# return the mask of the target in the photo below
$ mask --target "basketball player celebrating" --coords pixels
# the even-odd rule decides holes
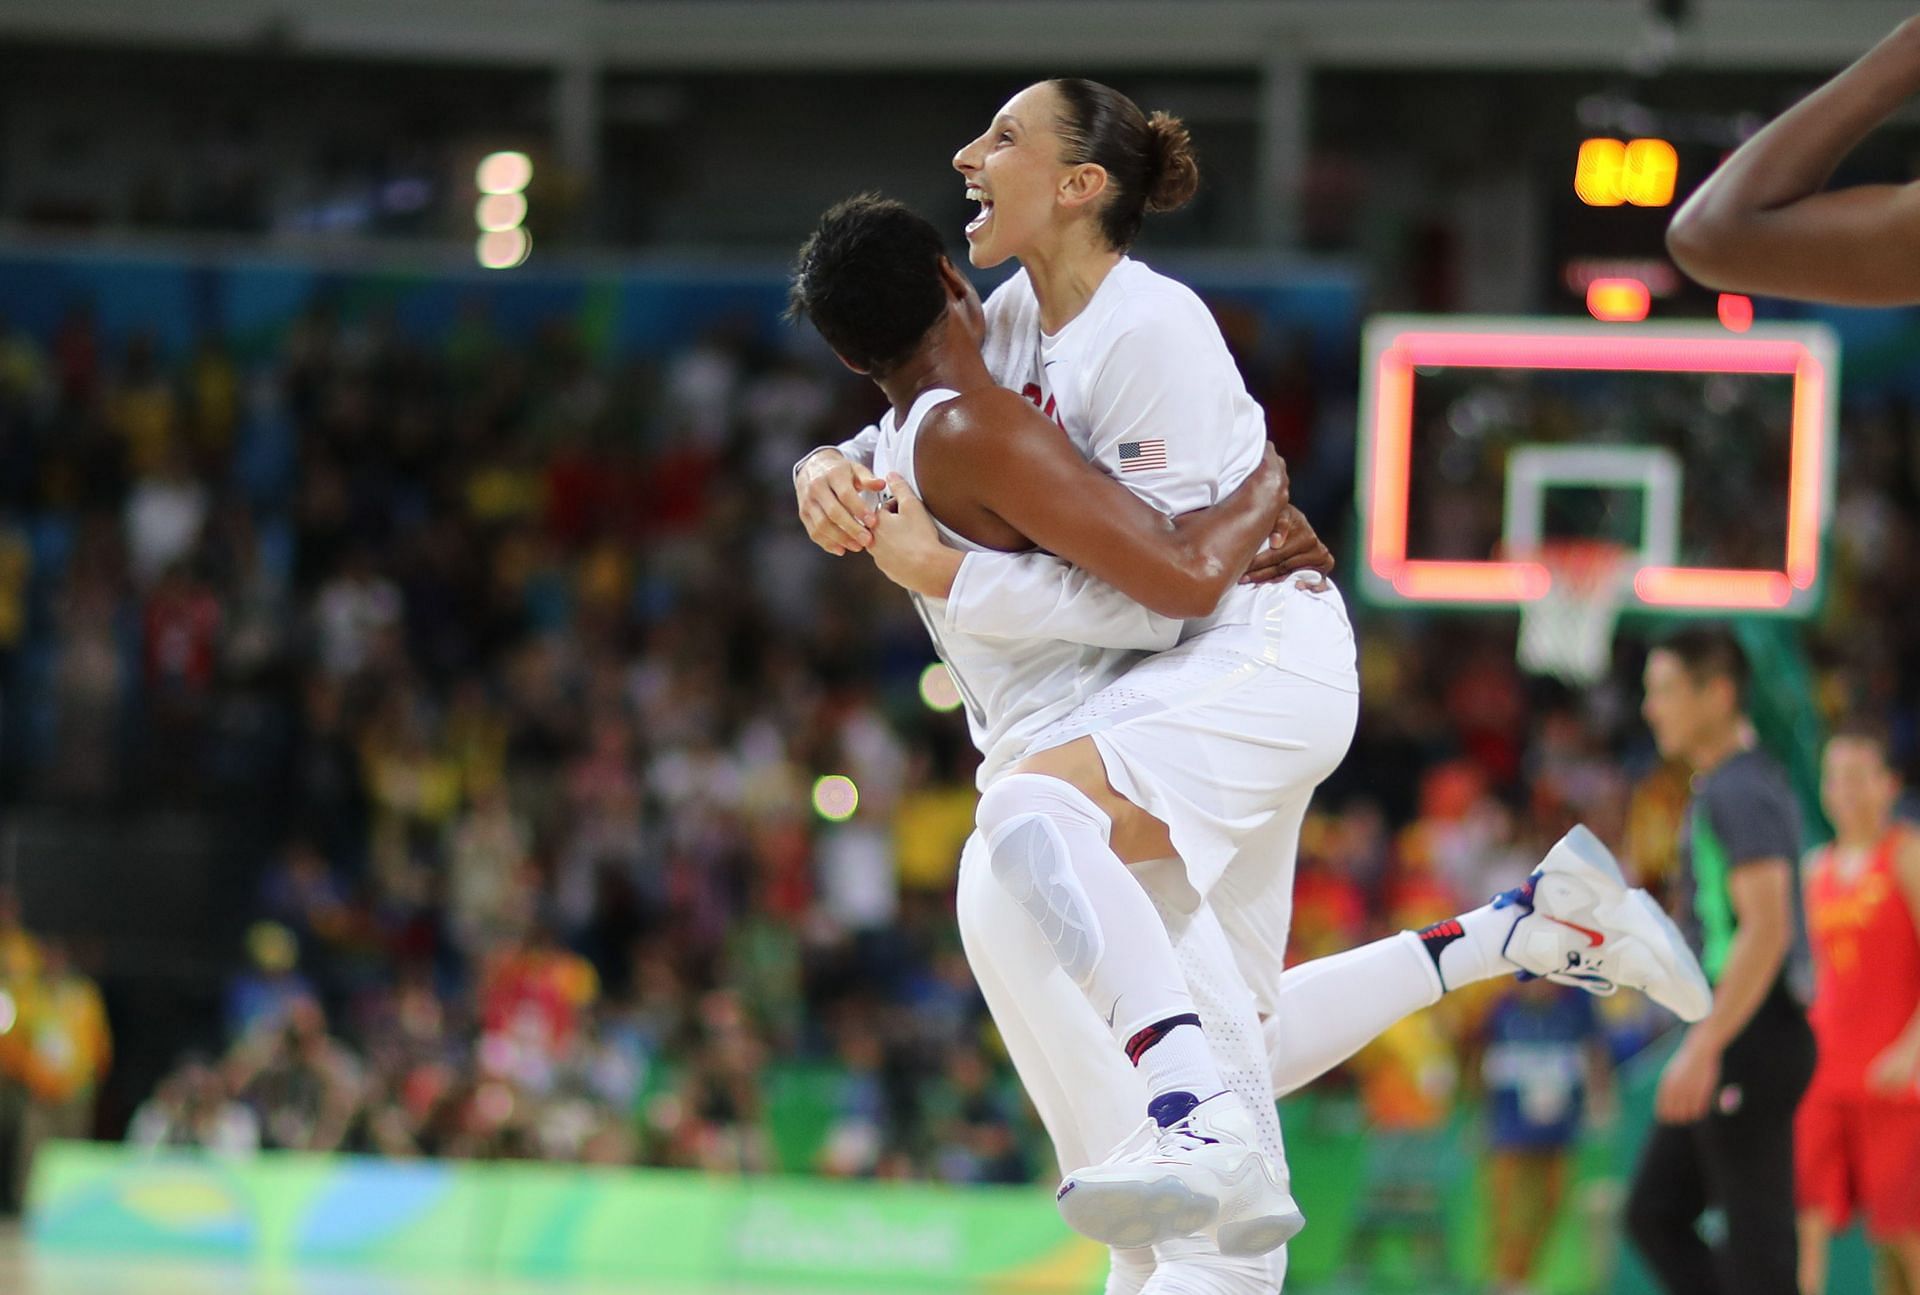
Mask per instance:
[[[1920,92],[1920,19],[1909,19],[1866,55],[1747,141],[1700,187],[1676,215],[1666,240],[1676,263],[1697,281],[1720,290],[1865,306],[1920,303],[1920,183],[1858,186],[1830,192],[1823,189],[1842,160],[1871,132]]]
[[[1794,1206],[1794,1112],[1813,1072],[1814,1042],[1791,974],[1800,928],[1795,871],[1800,845],[1797,805],[1782,770],[1755,745],[1743,707],[1749,668],[1738,642],[1725,629],[1702,627],[1683,631],[1652,651],[1646,664],[1644,714],[1663,755],[1685,761],[1693,770],[1693,794],[1682,844],[1704,965],[1715,986],[1712,1011],[1689,1030],[1661,1076],[1656,1102],[1657,1124],[1643,1149],[1626,1211],[1631,1237],[1669,1295],[1793,1295],[1797,1276]],[[1725,1240],[1711,1250],[1697,1228],[1702,1213],[1717,1206],[1726,1219]]]
[[[1819,1054],[1812,1085],[1798,1112],[1796,1143],[1803,1295],[1825,1292],[1829,1241],[1858,1212],[1895,1275],[1885,1291],[1920,1292],[1920,833],[1893,820],[1900,782],[1888,764],[1885,734],[1869,724],[1842,725],[1829,740],[1823,756],[1822,801],[1837,838],[1810,858],[1805,880],[1808,922],[1816,975],[1811,1017]]]
[[[1049,740],[1067,742],[1093,728],[1131,762],[1133,796],[1149,800],[1157,783],[1176,790],[1165,822],[1147,814],[1131,797],[1118,796],[1103,775],[1086,779],[1087,787],[1064,779],[1031,778],[1031,782],[1063,784],[1065,793],[1052,786],[1031,788],[1032,793],[1068,810],[1066,825],[1077,836],[1079,849],[1051,840],[1061,823],[1036,810],[987,834],[988,846],[978,852],[994,856],[993,840],[1010,840],[1031,823],[1014,863],[1003,866],[1004,852],[981,864],[972,845],[962,871],[961,915],[963,935],[968,933],[970,880],[990,871],[1007,891],[1020,894],[1037,926],[1048,931],[1058,959],[1118,1028],[1118,1003],[1179,1005],[1179,970],[1173,959],[1158,953],[1168,935],[1156,927],[1154,910],[1128,876],[1113,848],[1124,836],[1157,837],[1164,856],[1169,825],[1177,842],[1182,815],[1203,819],[1204,811],[1186,807],[1198,801],[1218,815],[1222,802],[1243,805],[1241,817],[1261,828],[1275,815],[1259,798],[1293,795],[1303,812],[1305,796],[1343,752],[1352,722],[1352,692],[1271,668],[1276,663],[1315,669],[1315,631],[1344,651],[1347,669],[1351,669],[1351,642],[1337,601],[1319,599],[1296,588],[1283,587],[1270,597],[1306,599],[1299,607],[1328,607],[1332,619],[1316,625],[1302,613],[1276,607],[1257,616],[1242,612],[1242,622],[1219,617],[1182,647],[1201,643],[1213,651],[1170,652],[1147,663],[1121,683],[1122,703],[1090,706],[1095,717],[1130,708],[1120,722],[1103,727],[1080,716],[1030,744],[1045,751]],[[829,214],[803,256],[795,287],[796,302],[855,367],[876,372],[895,403],[895,412],[866,442],[906,473],[915,472],[955,543],[978,549],[984,536],[966,520],[970,508],[1003,515],[1007,510],[987,492],[1027,474],[1011,438],[1059,434],[1057,430],[1018,401],[979,388],[991,379],[979,362],[976,313],[968,286],[938,255],[938,234],[927,227],[915,251],[911,240],[882,231],[890,221],[918,221],[895,207],[884,213],[854,205]],[[1252,1234],[1271,1245],[1286,1221],[1273,1213],[1250,1219],[1235,1201],[1232,1211],[1221,1205],[1221,1179],[1239,1179],[1248,1159],[1242,1111],[1197,1112],[1214,1103],[1219,1081],[1208,1072],[1204,1050],[1182,1041],[1189,1031],[1200,1044],[1194,1014],[1189,1010],[1119,1035],[1137,1061],[1162,1053],[1161,1077],[1148,1073],[1160,1136],[1134,1140],[1126,1154],[1093,1172],[1071,1176],[1063,1188],[1063,1213],[1089,1234],[1125,1244],[1156,1240],[1171,1234],[1135,1231],[1168,1215],[1182,1231],[1213,1223],[1225,1248],[1265,1248],[1245,1239]],[[1511,973],[1520,962],[1505,961],[1503,947],[1523,957],[1549,944],[1555,956],[1540,958],[1540,971],[1560,974],[1568,964],[1560,955],[1568,941],[1590,949],[1590,936],[1540,932],[1541,942],[1514,937],[1533,911],[1523,903],[1508,902],[1436,930],[1425,944],[1409,936],[1410,945],[1391,942],[1344,957],[1338,972],[1301,980],[1302,989],[1325,988],[1326,1041],[1337,1050],[1319,1069],[1335,1064],[1368,1037],[1331,1023],[1338,1013],[1363,1020],[1371,1014],[1353,1001],[1353,991],[1384,973],[1414,986],[1408,1004],[1379,1022],[1377,1029],[1433,1000],[1441,989],[1486,975]],[[956,581],[1019,601],[1020,580],[986,575],[994,563],[1051,563],[1047,558],[1014,558],[975,551],[963,559],[935,539],[929,546],[952,560],[935,588],[924,588],[930,620],[944,653],[962,679],[990,673],[996,653],[1004,663],[1010,636],[1005,630],[969,631]],[[1202,340],[1211,337],[1211,346],[1189,344],[1170,354],[1180,376],[1227,388],[1253,410],[1253,445],[1258,446],[1257,416],[1203,308],[1188,291],[1139,267],[1130,291],[1118,293],[1118,301],[1162,309],[1190,328],[1200,319]],[[926,331],[914,356],[862,363],[876,323],[889,314],[835,286],[858,283],[870,291],[907,285],[917,276],[945,283],[945,318],[922,311],[915,316]],[[1054,594],[1016,616],[1001,606],[1001,622],[1031,632],[1063,629],[1045,624],[1051,608],[1066,605]],[[1284,943],[1285,911],[1280,907],[1276,924],[1260,928],[1269,938],[1257,952],[1263,968],[1270,963],[1276,980]],[[991,751],[984,772],[983,829],[1008,767],[996,751]],[[1037,492],[1040,500],[1014,504],[1029,510],[1041,503],[1070,509],[1087,494],[1069,485]],[[1221,455],[1189,430],[1186,473]],[[900,518],[879,519],[881,533],[924,518],[911,494],[903,492]],[[1076,867],[1082,857],[1111,860],[1119,884],[1110,886],[1099,872]],[[830,547],[849,547],[870,541],[870,533],[815,534]],[[997,999],[989,975],[980,976],[998,1020],[1023,1008]],[[1330,730],[1338,734],[1337,746],[1327,761],[1306,738]],[[1184,709],[1168,699],[1179,699],[1182,673],[1203,683]],[[1239,759],[1224,762],[1204,751],[1203,734],[1232,749]],[[1543,890],[1578,889],[1569,879],[1581,866],[1576,858]],[[1080,1197],[1106,1203],[1106,1212],[1077,1215],[1068,1205]],[[1620,938],[1621,979],[1631,976],[1633,938]],[[1249,428],[1232,401],[1226,411],[1233,436]],[[1225,771],[1239,775],[1238,786],[1227,776],[1228,791],[1201,785]],[[847,512],[867,532],[870,516],[856,498]],[[1203,412],[1221,406],[1218,397],[1208,402],[1203,389],[1188,406]],[[1293,1018],[1273,993],[1267,1003],[1276,1019]],[[994,728],[975,712],[976,738]],[[971,937],[967,946],[980,974],[982,960]],[[1286,837],[1298,832],[1298,811],[1284,827]],[[1290,863],[1292,841],[1274,841]],[[799,486],[806,514],[809,485],[804,479]],[[1291,868],[1277,898],[1284,907]],[[1604,884],[1623,892],[1615,871]],[[1154,1188],[1177,1193],[1174,1199],[1154,1197]],[[1024,105],[1042,123],[1042,105]],[[1022,1075],[1033,1087],[1032,1067],[1021,1065]],[[1146,912],[1145,922],[1134,921],[1136,905]],[[1684,981],[1685,976],[1670,973],[1662,983]],[[1295,632],[1290,643],[1283,638],[1289,621]],[[1650,963],[1660,957],[1641,942]],[[1168,1207],[1141,1210],[1135,1201]],[[1203,851],[1209,845],[1203,830],[1197,834]],[[1649,973],[1656,979],[1671,969],[1660,967]],[[1149,1176],[1138,1165],[1150,1161],[1154,1165]],[[1044,1037],[1058,1039],[1063,1032],[1049,1029]],[[1318,662],[1338,659],[1323,651]],[[1126,282],[1117,272],[1106,282]],[[977,531],[970,545],[964,530]],[[1101,507],[1097,494],[1087,506]],[[1326,722],[1343,715],[1343,725]]]
[[[1060,428],[1024,399],[994,382],[979,351],[986,324],[977,296],[943,256],[938,230],[896,204],[860,198],[829,212],[800,256],[794,301],[850,365],[874,375],[895,406],[873,441],[876,471],[897,471],[909,518],[926,517],[904,482],[918,481],[957,543],[988,554],[1044,541],[1063,557],[1084,560],[1085,572],[1046,556],[1025,560],[1063,585],[1021,621],[1044,636],[1032,639],[982,633],[955,624],[949,598],[920,599],[924,616],[965,700],[976,741],[983,751],[982,786],[991,797],[1038,737],[1135,664],[1132,652],[1093,653],[1063,638],[1105,645],[1171,647],[1184,623],[1163,618],[1165,634],[1119,645],[1107,631],[1126,619],[1101,608],[1125,597],[1087,578],[1100,573],[1159,606],[1181,590],[1153,577],[1166,562],[1141,560],[1134,552],[1166,526],[1164,515],[1089,463]],[[1232,1217],[1219,1219],[1221,1249],[1252,1255],[1274,1249],[1300,1224],[1276,1160],[1280,1149],[1258,1020],[1243,987],[1239,1004],[1250,1101],[1231,1092],[1199,1027],[1199,1015],[1161,914],[1110,849],[1105,832],[1097,838],[1122,883],[1089,894],[1071,871],[1013,873],[976,838],[963,865],[962,928],[977,969],[993,955],[978,953],[978,933],[1047,934],[1026,975],[1066,972],[1074,1016],[1085,1012],[1089,995],[1146,1080],[1145,1097],[1165,1106],[1185,1100],[1170,1125],[1201,1106],[1224,1127],[1200,1155],[1201,1168],[1238,1176],[1255,1169]],[[1211,610],[1270,529],[1276,497],[1244,512],[1257,527],[1208,589],[1175,599],[1187,611]],[[1312,718],[1343,747],[1354,720],[1351,691],[1327,690]],[[1217,1209],[1165,1233],[1123,1227],[1100,1239],[1137,1248],[1196,1231],[1216,1220]],[[1115,1086],[1105,1079],[1065,1095],[1061,1108],[1092,1103]],[[1126,1134],[1124,1123],[1080,1144],[1091,1155],[1104,1154]],[[1109,1043],[1096,1046],[1091,1081],[1121,1054]],[[1170,856],[1164,830],[1144,858]],[[1030,1007],[995,1003],[1002,1020]],[[1234,979],[1231,956],[1222,957],[1226,981]],[[1036,1083],[1041,1109],[1053,1104]]]
[[[989,753],[980,821],[994,873],[1054,935],[1063,964],[1097,968],[1086,988],[1148,1075],[1164,1137],[1065,1183],[1062,1212],[1087,1234],[1112,1239],[1148,1222],[1171,1227],[1214,1210],[1222,1181],[1170,1174],[1164,1166],[1233,1153],[1232,1106],[1208,1111],[1191,1011],[1139,1017],[1121,1031],[1119,1010],[1172,1002],[1165,960],[1149,933],[1130,941],[1126,965],[1086,955],[1103,947],[1108,920],[1130,931],[1121,910],[1152,916],[1113,847],[1135,832],[1176,846],[1193,894],[1221,893],[1216,908],[1263,1011],[1276,1019],[1294,845],[1308,794],[1343,753],[1351,729],[1352,645],[1340,604],[1284,584],[1277,593],[1237,589],[1209,618],[1185,628],[1180,646],[1131,676],[1126,689],[1045,735],[1023,767],[1010,771]],[[1026,265],[987,305],[991,375],[1048,410],[1085,452],[1170,515],[1208,501],[1249,469],[1264,438],[1262,416],[1242,385],[1210,316],[1190,291],[1124,255],[1147,210],[1175,207],[1192,192],[1196,174],[1184,129],[1091,82],[1055,81],[1032,86],[1001,110],[989,131],[954,159],[983,210],[967,231],[976,265],[1019,256]],[[996,637],[1071,637],[1030,612],[1017,560],[978,554],[913,588],[942,602],[942,627]],[[1443,960],[1509,969],[1500,952],[1515,930],[1516,912],[1489,909],[1435,934],[1429,945]],[[824,538],[840,547],[866,542],[869,515],[853,494],[854,469],[823,454],[800,473],[803,514],[836,497],[858,530]],[[1628,898],[1615,869],[1571,862],[1550,889],[1565,909]],[[1308,722],[1284,694],[1307,683],[1346,694],[1346,726]],[[1435,967],[1395,966],[1410,1005],[1381,1013],[1389,1021],[1432,1000]],[[1564,952],[1592,975],[1594,958],[1541,931],[1540,961],[1564,975]],[[1679,984],[1661,933],[1646,941],[1641,975]],[[1205,758],[1203,734],[1235,747],[1227,768]],[[870,456],[873,435],[843,448]],[[1236,855],[1250,863],[1226,876]]]

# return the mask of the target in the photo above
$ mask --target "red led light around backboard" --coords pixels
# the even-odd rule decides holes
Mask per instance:
[[[1396,590],[1408,598],[1448,601],[1486,602],[1499,601],[1530,602],[1545,596],[1553,581],[1547,567],[1535,562],[1405,561],[1395,569],[1392,579]]]
[[[1730,610],[1775,610],[1786,607],[1794,591],[1787,577],[1780,572],[1753,570],[1720,570],[1701,568],[1671,568],[1647,567],[1636,573],[1634,584],[1637,596],[1648,605],[1678,608],[1720,608]]]

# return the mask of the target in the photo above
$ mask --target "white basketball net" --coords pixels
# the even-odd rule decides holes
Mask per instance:
[[[1517,658],[1522,667],[1534,674],[1552,675],[1573,686],[1591,686],[1606,677],[1612,665],[1612,643],[1619,616],[1631,590],[1629,553],[1621,547],[1592,541],[1546,546],[1533,557],[1550,571],[1553,582],[1544,597],[1521,605]]]

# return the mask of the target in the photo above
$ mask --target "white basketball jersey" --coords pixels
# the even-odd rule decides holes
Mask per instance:
[[[1212,505],[1236,488],[1259,466],[1267,440],[1265,412],[1250,395],[1209,310],[1193,290],[1129,258],[1122,258],[1103,281],[1083,311],[1051,336],[1041,330],[1039,306],[1024,268],[993,293],[986,303],[988,325],[984,356],[996,382],[1025,396],[1063,428],[1089,460],[1170,517]],[[1189,635],[1216,624],[1246,622],[1252,614],[1253,589],[1236,586],[1213,616],[1191,624]]]
[[[1120,676],[1142,655],[1136,651],[1090,647],[1058,640],[997,637],[973,634],[953,627],[947,614],[947,599],[912,596],[941,658],[945,661],[964,700],[973,741],[984,757],[977,783],[983,790],[998,774],[1025,754],[1028,741],[1038,732],[1070,713],[1078,704]],[[878,477],[897,472],[920,494],[914,456],[923,419],[958,393],[937,387],[921,394],[902,420],[890,410],[878,424],[871,466]],[[944,541],[965,552],[994,553],[934,519]]]

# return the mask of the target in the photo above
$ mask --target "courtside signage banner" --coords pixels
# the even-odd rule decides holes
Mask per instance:
[[[674,1171],[610,1170],[565,1166],[415,1162],[267,1153],[246,1161],[142,1153],[110,1145],[61,1142],[38,1156],[30,1195],[29,1230],[36,1251],[48,1254],[122,1255],[496,1278],[630,1280],[772,1288],[818,1285],[838,1290],[1023,1292],[1074,1295],[1101,1289],[1106,1251],[1067,1232],[1044,1193],[1035,1190],[837,1183],[775,1176],[727,1179]]]

